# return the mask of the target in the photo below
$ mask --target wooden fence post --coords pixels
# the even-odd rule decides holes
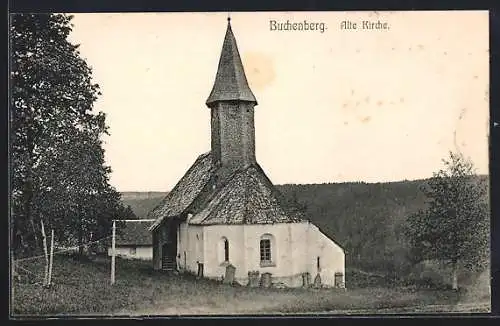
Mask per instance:
[[[47,246],[46,236],[44,228],[43,220],[41,220],[41,230],[43,238],[43,242],[44,250],[46,265],[45,270],[44,281],[43,285],[46,286],[48,285],[48,278],[49,260]]]
[[[49,287],[52,283],[51,284],[52,274],[53,261],[54,243],[54,231],[52,228],[51,233],[51,240],[50,257],[49,266],[48,281],[48,285]]]
[[[115,220],[113,220],[112,231],[112,248],[111,274],[111,284],[113,285],[115,282],[115,246],[116,228],[116,224]]]
[[[12,308],[14,305],[14,295],[16,278],[16,274],[17,272],[15,258],[14,254],[14,250],[11,250],[11,276],[10,291],[11,289],[10,298],[10,303]]]

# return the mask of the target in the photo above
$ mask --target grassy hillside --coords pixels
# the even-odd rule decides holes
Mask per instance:
[[[367,270],[378,271],[393,274],[407,273],[412,266],[408,255],[408,251],[403,232],[407,217],[425,206],[425,197],[420,188],[426,185],[427,180],[418,180],[383,183],[334,183],[295,185],[296,184],[277,185],[278,190],[291,201],[295,201],[305,209],[310,220],[326,234],[337,242],[345,249],[347,264]],[[148,211],[159,203],[166,193],[124,193],[123,200],[125,204],[130,205],[136,214],[140,217],[144,217]]]
[[[359,286],[350,281],[347,292],[323,289],[300,289],[250,288],[243,286],[228,286],[216,281],[195,278],[188,275],[171,275],[153,270],[149,262],[116,259],[116,285],[110,286],[110,262],[107,256],[94,261],[76,261],[63,255],[56,255],[54,262],[53,286],[47,289],[43,288],[40,284],[44,271],[44,259],[39,260],[23,262],[19,269],[21,277],[13,282],[13,316],[34,315],[75,315],[79,314],[148,315],[209,314],[313,313],[352,314],[436,312],[442,311],[481,312],[489,312],[489,298],[484,296],[471,298],[464,292],[456,292],[448,290],[417,289],[413,287]]]

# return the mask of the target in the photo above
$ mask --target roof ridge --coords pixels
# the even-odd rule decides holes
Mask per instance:
[[[199,155],[198,156],[195,162],[196,164],[196,161],[204,158],[210,155],[211,151],[210,151],[203,153]]]

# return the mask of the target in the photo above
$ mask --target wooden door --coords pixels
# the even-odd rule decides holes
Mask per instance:
[[[176,258],[177,254],[177,225],[174,223],[170,223],[164,227],[167,228],[165,233],[166,237],[164,244],[162,246],[162,269],[167,271],[176,270],[177,268]]]

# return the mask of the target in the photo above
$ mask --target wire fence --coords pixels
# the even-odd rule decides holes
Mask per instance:
[[[46,259],[46,254],[40,255],[14,260],[12,266],[13,277],[13,281],[18,282],[24,283],[39,284],[44,284],[45,278],[44,274],[45,272],[44,270],[40,271],[34,271],[27,267],[28,266],[23,266],[24,263],[37,261],[35,260],[40,259]],[[67,248],[57,250],[52,253],[52,257],[70,252],[74,252],[82,247],[87,247],[93,244],[100,243],[113,237],[111,235],[105,237],[78,245]],[[24,281],[20,280],[24,278]]]
[[[81,247],[85,247],[92,244],[98,243],[107,239],[109,239],[112,237],[111,235],[106,237],[80,245],[74,246],[56,251],[53,252],[54,256],[56,254],[67,252],[75,251],[75,249],[79,249]],[[16,260],[13,262],[15,263],[32,260],[41,258],[45,258],[45,255],[37,255],[39,256],[34,256]]]
[[[50,286],[54,278],[52,272],[53,261],[55,256],[79,251],[82,248],[90,248],[90,246],[106,241],[115,237],[114,241],[116,241],[116,233],[114,230],[113,234],[91,241],[85,243],[64,248],[58,248],[51,243],[50,254],[49,253],[49,247],[44,254],[13,260],[11,266],[11,281],[21,283],[41,284],[46,286]],[[98,254],[93,256],[92,260],[97,264],[92,267],[104,272],[105,266],[101,263],[108,263],[107,259],[103,260],[99,256],[99,250]],[[56,268],[58,271],[55,278],[58,283],[66,283],[69,279],[61,274],[73,273],[66,270],[64,271]],[[111,284],[115,283],[114,282],[116,250],[112,256],[110,270]],[[154,220],[147,220],[117,220],[113,222],[151,222]],[[112,245],[108,243],[106,245],[105,255],[108,256],[108,249]],[[117,225],[113,223],[113,231]],[[53,241],[51,237],[51,242]],[[43,231],[43,222],[42,229]]]

